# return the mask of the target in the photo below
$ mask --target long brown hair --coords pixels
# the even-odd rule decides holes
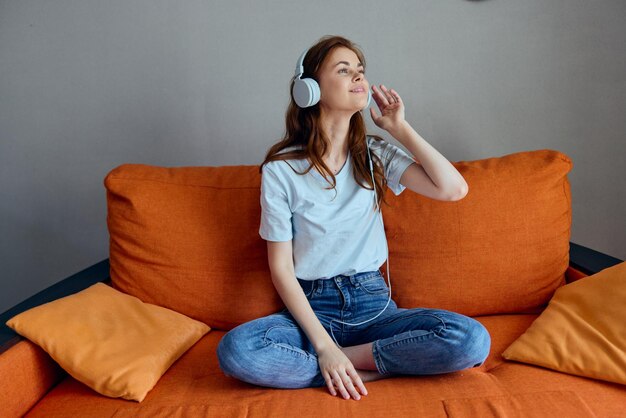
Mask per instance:
[[[298,175],[306,175],[314,166],[330,184],[329,190],[336,188],[336,177],[324,162],[322,157],[330,146],[330,141],[324,132],[321,126],[319,103],[311,107],[301,108],[296,105],[292,93],[295,77],[290,82],[290,101],[286,113],[286,131],[283,138],[269,149],[259,169],[260,174],[265,164],[275,160],[308,159],[312,163],[307,170],[301,173],[294,170]],[[357,183],[362,187],[369,190],[373,190],[372,182],[370,173],[366,139],[366,128],[362,113],[358,111],[350,119],[348,138],[348,148],[353,164],[353,175]],[[327,35],[323,37],[309,49],[303,61],[303,73],[302,78],[312,78],[318,81],[318,72],[326,56],[336,47],[343,46],[353,51],[357,56],[365,69],[366,65],[364,55],[357,45],[344,37]],[[374,171],[374,179],[379,207],[382,201],[388,205],[384,197],[387,186],[383,165],[378,156],[370,150]],[[367,135],[372,137],[377,141],[381,141],[382,137],[375,135]],[[284,149],[295,146],[295,150],[281,153]]]

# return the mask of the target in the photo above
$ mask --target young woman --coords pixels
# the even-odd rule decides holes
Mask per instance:
[[[396,90],[372,86],[371,95],[380,112],[370,107],[370,114],[375,124],[395,138],[413,154],[414,160],[406,152],[377,136],[367,135],[361,110],[368,106],[370,86],[365,76],[365,59],[359,47],[341,36],[325,36],[310,48],[304,56],[302,78],[313,78],[319,86],[319,96],[313,93],[312,105],[300,107],[294,99],[292,79],[292,95],[286,116],[286,136],[269,150],[262,165],[260,236],[267,241],[268,260],[273,283],[286,307],[283,311],[242,324],[228,332],[220,341],[217,351],[220,368],[226,374],[256,385],[281,388],[327,387],[332,396],[339,393],[346,399],[358,399],[367,393],[364,382],[400,374],[423,375],[446,373],[481,365],[490,353],[490,335],[477,320],[450,311],[421,308],[410,309],[398,308],[379,269],[387,258],[386,238],[379,207],[388,186],[398,196],[405,188],[437,200],[460,200],[467,194],[468,185],[451,163],[415,132],[404,118],[404,104]]]

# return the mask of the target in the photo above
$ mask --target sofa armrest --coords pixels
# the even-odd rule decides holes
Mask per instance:
[[[624,261],[603,253],[575,243],[570,242],[569,261],[570,266],[579,271],[587,275],[592,275],[601,271],[602,270],[620,263]]]
[[[59,282],[54,284],[6,311],[0,315],[0,354],[5,352],[23,338],[7,326],[6,322],[14,316],[29,309],[78,292],[98,282],[105,282],[109,280],[109,259],[107,258]]]

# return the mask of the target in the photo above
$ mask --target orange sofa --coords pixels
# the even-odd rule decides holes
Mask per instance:
[[[260,175],[258,166],[186,167],[160,167],[127,163],[112,170],[104,180],[107,196],[111,257],[56,284],[4,313],[0,319],[0,416],[55,417],[151,417],[155,416],[266,417],[374,416],[409,417],[626,417],[626,385],[567,374],[533,365],[505,360],[501,355],[540,315],[558,288],[622,261],[570,242],[571,194],[567,174],[574,165],[565,154],[552,150],[533,150],[480,160],[453,162],[469,184],[469,194],[458,202],[435,201],[407,190],[397,197],[388,190],[383,214],[389,249],[392,296],[400,307],[430,307],[451,310],[477,318],[490,332],[492,339],[491,354],[481,367],[435,376],[397,376],[365,384],[370,394],[358,401],[331,396],[326,388],[278,389],[255,386],[225,375],[219,368],[215,350],[222,336],[236,325],[285,308],[271,282],[265,243],[258,235],[260,215]],[[3,323],[22,311],[79,291],[100,281],[144,301],[168,308],[208,324],[212,329],[184,354],[165,373],[141,403],[102,396],[68,375],[38,346],[14,333]]]

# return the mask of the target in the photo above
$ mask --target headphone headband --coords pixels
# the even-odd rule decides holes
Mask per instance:
[[[295,72],[295,77],[298,78],[302,76],[304,71],[303,66],[303,61],[308,51],[308,49],[307,48],[301,55],[297,62]]]

